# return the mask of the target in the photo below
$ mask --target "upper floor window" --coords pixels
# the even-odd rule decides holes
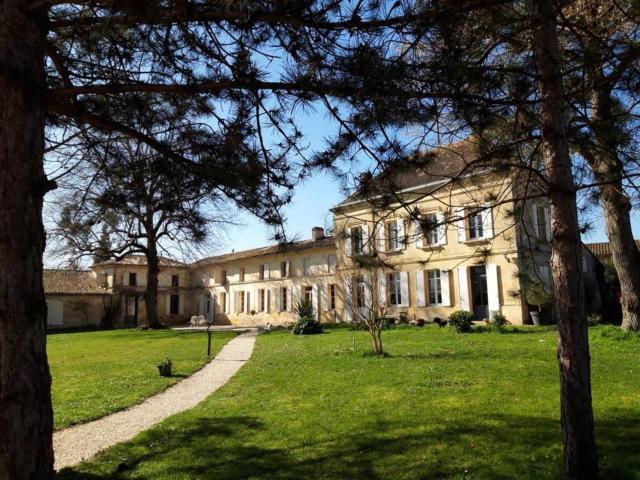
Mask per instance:
[[[428,245],[436,245],[441,242],[439,242],[439,232],[438,217],[436,213],[426,214],[423,222],[424,236],[425,240]]]
[[[483,213],[481,209],[470,209],[468,215],[468,229],[469,239],[477,239],[484,238]]]
[[[397,221],[393,221],[386,224],[386,226],[389,250],[396,250],[400,249],[402,245],[401,242],[399,224]]]
[[[304,258],[303,259],[303,275],[308,276],[306,275],[310,275],[310,258],[306,257]]]
[[[239,280],[240,282],[244,282],[245,280],[245,268],[243,267],[242,266],[239,270]]]
[[[172,274],[171,277],[171,286],[174,287],[179,287],[179,275],[177,274]]]
[[[281,278],[285,278],[288,277],[289,273],[289,262],[287,261],[282,261],[281,263],[280,270]]]
[[[364,250],[363,231],[362,227],[352,227],[350,235],[351,247],[351,251],[354,255],[358,255],[362,254]]]
[[[137,286],[137,273],[133,272],[130,272],[128,275],[128,285],[131,286]]]
[[[391,272],[386,275],[387,284],[388,300],[390,305],[393,306],[402,305],[401,286],[400,272]]]
[[[260,280],[264,280],[265,278],[269,278],[269,265],[267,264],[261,264],[259,267],[259,278]]]
[[[220,283],[222,284],[226,284],[227,282],[227,272],[226,270],[222,270],[221,273],[221,279]]]

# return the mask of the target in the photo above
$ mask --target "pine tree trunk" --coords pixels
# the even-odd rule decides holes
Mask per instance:
[[[0,479],[44,479],[53,477],[51,383],[46,354],[46,306],[42,282],[42,258],[45,240],[42,218],[43,195],[50,188],[43,170],[44,122],[44,46],[46,31],[46,20],[42,14],[25,14],[32,2],[27,0],[4,0],[0,5]]]
[[[150,328],[160,328],[161,324],[158,318],[158,310],[157,306],[158,288],[159,260],[156,246],[152,239],[148,239],[149,242],[147,256],[147,284],[144,296],[145,300],[147,323]]]
[[[541,102],[540,118],[543,141],[543,152],[549,189],[548,195],[551,208],[552,234],[552,267],[558,330],[558,360],[560,372],[560,396],[564,454],[564,476],[568,479],[591,479],[597,477],[597,461],[592,404],[590,376],[590,359],[587,326],[584,303],[584,287],[580,269],[581,244],[577,214],[576,197],[566,132],[565,105],[554,5],[551,0],[530,0],[534,25],[534,44]]]

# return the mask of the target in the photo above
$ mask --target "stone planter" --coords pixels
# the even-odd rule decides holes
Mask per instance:
[[[541,317],[541,312],[537,311],[531,311],[530,314],[532,321],[535,326],[540,326],[541,324],[541,320],[540,315]]]
[[[159,371],[159,375],[163,377],[171,377],[172,375],[172,364],[171,362],[168,358],[167,360],[157,365],[158,371]]]

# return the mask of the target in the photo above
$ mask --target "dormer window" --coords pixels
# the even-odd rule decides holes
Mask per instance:
[[[137,286],[137,273],[133,272],[130,272],[128,275],[128,285],[131,286]]]

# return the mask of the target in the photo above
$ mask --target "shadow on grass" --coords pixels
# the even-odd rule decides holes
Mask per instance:
[[[480,416],[469,415],[466,422],[441,421],[422,426],[418,418],[406,418],[394,422],[378,421],[362,430],[332,436],[324,434],[312,441],[292,431],[283,432],[281,426],[272,434],[258,418],[246,416],[219,418],[195,417],[170,424],[142,435],[136,442],[116,447],[97,460],[98,474],[84,470],[64,470],[55,477],[59,480],[82,480],[178,478],[236,479],[243,478],[290,480],[305,478],[368,480],[397,477],[421,479],[438,478],[559,478],[561,474],[561,440],[559,422],[548,418],[497,414]],[[602,477],[612,479],[637,478],[640,459],[640,414],[597,423]],[[280,445],[287,444],[286,448],[269,447],[271,434]]]

